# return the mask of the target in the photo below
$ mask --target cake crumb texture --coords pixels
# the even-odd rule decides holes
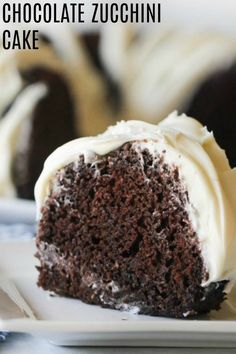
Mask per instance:
[[[145,148],[141,150],[137,148],[138,142],[131,142],[104,156],[97,156],[97,163],[85,163],[83,156],[78,156],[78,161],[70,164],[57,172],[50,185],[50,192],[41,210],[42,214],[38,227],[37,242],[37,256],[40,260],[38,285],[57,294],[77,298],[87,303],[109,308],[129,311],[133,313],[173,317],[187,317],[205,313],[213,309],[218,309],[225,296],[224,289],[226,281],[212,283],[206,287],[201,286],[202,281],[207,278],[207,272],[204,266],[197,235],[192,226],[187,212],[189,203],[187,190],[176,166],[170,166],[165,161],[165,150],[154,156]]]

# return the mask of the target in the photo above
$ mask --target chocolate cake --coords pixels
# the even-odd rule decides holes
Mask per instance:
[[[63,65],[58,58],[53,60],[57,63],[51,66],[47,64],[47,59],[41,61],[36,58],[31,58],[32,62],[27,65],[24,62],[23,54],[19,54],[19,58],[10,58],[11,64],[6,60],[2,76],[3,83],[10,76],[11,83],[6,81],[5,85],[6,93],[6,102],[0,105],[0,136],[2,151],[4,162],[5,174],[1,175],[0,182],[1,196],[15,196],[26,199],[34,199],[34,186],[42,168],[44,160],[54,149],[69,140],[74,139],[80,134],[77,128],[77,107],[74,103],[74,98],[70,83],[67,76],[62,70]],[[51,52],[51,48],[46,48],[46,53]],[[5,161],[7,156],[9,161]],[[28,53],[29,58],[32,55]]]
[[[183,115],[179,117],[174,113],[157,126],[139,121],[121,122],[96,137],[77,139],[59,148],[46,160],[44,168],[35,188],[35,194],[38,211],[37,258],[40,260],[38,286],[62,296],[67,296],[79,299],[89,304],[93,304],[108,308],[131,311],[132,313],[181,318],[206,313],[213,309],[218,310],[222,302],[227,296],[231,281],[235,275],[236,263],[234,255],[236,250],[236,239],[235,202],[232,191],[232,182],[236,180],[235,170],[230,169],[226,156],[217,144],[213,136],[195,120]]]
[[[18,197],[28,199],[34,199],[34,186],[42,168],[45,159],[54,149],[67,141],[77,137],[75,111],[72,97],[69,89],[65,81],[57,73],[42,67],[35,67],[30,70],[23,72],[22,75],[27,83],[26,86],[39,82],[44,83],[47,88],[47,94],[38,103],[33,110],[31,120],[31,130],[27,138],[27,144],[21,140],[25,138],[25,133],[19,134],[17,144],[17,149],[12,164],[12,177]]]
[[[231,166],[236,166],[236,148],[235,144],[236,124],[235,114],[236,108],[236,63],[228,68],[220,70],[209,76],[201,85],[189,103],[187,111],[189,115],[197,117],[203,124],[207,125],[209,129],[213,130],[216,138],[220,145],[228,152],[228,156]]]
[[[97,133],[111,123],[110,117],[115,109],[115,103],[110,105],[105,103],[113,96],[111,86],[100,68],[97,68],[93,59],[94,55],[89,48],[90,39],[84,36],[86,40],[79,37],[66,26],[61,27],[56,31],[52,31],[41,36],[38,51],[17,51],[9,53],[0,49],[0,87],[4,89],[0,99],[0,162],[4,169],[0,176],[0,197],[18,197],[28,199],[34,199],[33,191],[35,183],[42,169],[44,160],[56,148],[66,142],[88,133]],[[94,121],[94,112],[96,106],[96,121]]]

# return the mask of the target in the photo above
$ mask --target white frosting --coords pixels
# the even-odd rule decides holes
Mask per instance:
[[[110,73],[120,84],[124,92],[126,103],[126,119],[134,117],[155,122],[162,119],[172,111],[186,107],[190,99],[204,80],[215,71],[228,66],[236,59],[236,40],[233,38],[209,32],[183,31],[158,27],[158,30],[148,31],[131,41],[130,27],[119,25],[113,25],[105,28],[101,41],[101,54],[105,64]]]
[[[4,197],[15,197],[15,189],[12,180],[11,171],[13,156],[15,155],[16,149],[19,133],[23,124],[29,120],[36,105],[47,93],[47,89],[45,85],[40,83],[29,86],[20,93],[17,97],[11,108],[0,122],[0,166],[2,166],[0,169],[0,195]]]
[[[158,125],[154,125],[138,121],[120,122],[116,126],[108,128],[106,132],[96,137],[80,138],[66,144],[54,151],[45,162],[44,168],[35,188],[35,195],[39,218],[41,208],[49,192],[49,184],[58,169],[62,168],[68,164],[77,161],[79,155],[83,154],[86,162],[96,163],[98,157],[95,155],[104,155],[128,142],[133,141],[138,152],[146,148],[155,156],[165,150],[165,159],[169,164],[179,166],[179,171],[189,195],[190,204],[187,206],[192,224],[198,236],[204,261],[209,274],[209,279],[204,284],[224,279],[234,279],[236,270],[236,219],[235,215],[236,205],[236,170],[230,168],[228,161],[224,153],[217,144],[212,134],[197,121],[183,115],[178,117],[175,112]]]

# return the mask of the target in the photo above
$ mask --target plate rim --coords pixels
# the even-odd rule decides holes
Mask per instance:
[[[40,331],[41,332],[53,333],[57,332],[70,333],[109,333],[129,333],[129,334],[141,332],[146,333],[164,333],[207,334],[236,334],[236,320],[204,320],[174,319],[158,320],[159,319],[163,319],[163,317],[156,317],[157,321],[153,321],[143,320],[145,321],[129,320],[109,321],[105,322],[99,321],[96,322],[92,321],[70,321],[38,320],[24,319],[0,320],[0,331],[23,332],[32,333]]]
[[[5,331],[25,333],[35,333],[40,332],[46,334],[61,333],[88,334],[92,333],[105,334],[114,334],[125,333],[130,335],[139,333],[174,334],[190,334],[215,335],[217,334],[232,335],[236,334],[236,320],[226,320],[202,319],[176,319],[164,317],[156,317],[153,321],[153,315],[151,320],[145,319],[139,322],[139,317],[143,315],[133,315],[134,317],[127,319],[101,321],[65,320],[44,320],[18,319],[4,320],[0,318],[0,331]],[[14,241],[15,246],[23,244],[18,240],[6,242],[4,242],[6,248],[7,243],[11,246]],[[33,247],[35,242],[33,238],[24,242]],[[26,276],[32,276],[33,272],[27,273]],[[12,273],[7,276],[12,277]],[[126,313],[127,312],[123,312],[125,317]],[[94,309],[98,306],[94,305]],[[107,310],[114,311],[109,309],[103,309]],[[236,343],[236,336],[235,337],[235,345]]]

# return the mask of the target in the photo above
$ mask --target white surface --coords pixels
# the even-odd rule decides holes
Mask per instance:
[[[24,332],[48,339],[52,342],[61,345],[92,345],[111,346],[115,345],[134,346],[197,346],[236,347],[236,317],[222,313],[216,316],[222,319],[215,320],[204,318],[200,320],[177,320],[137,315],[133,315],[123,312],[105,309],[95,306],[87,305],[77,300],[55,297],[51,297],[45,292],[36,286],[37,273],[34,267],[35,262],[33,255],[35,251],[33,241],[16,242],[2,243],[0,249],[0,268],[2,273],[15,281],[18,289],[35,313],[38,320],[18,319],[6,321],[0,320],[0,330],[8,330],[14,332]]]

